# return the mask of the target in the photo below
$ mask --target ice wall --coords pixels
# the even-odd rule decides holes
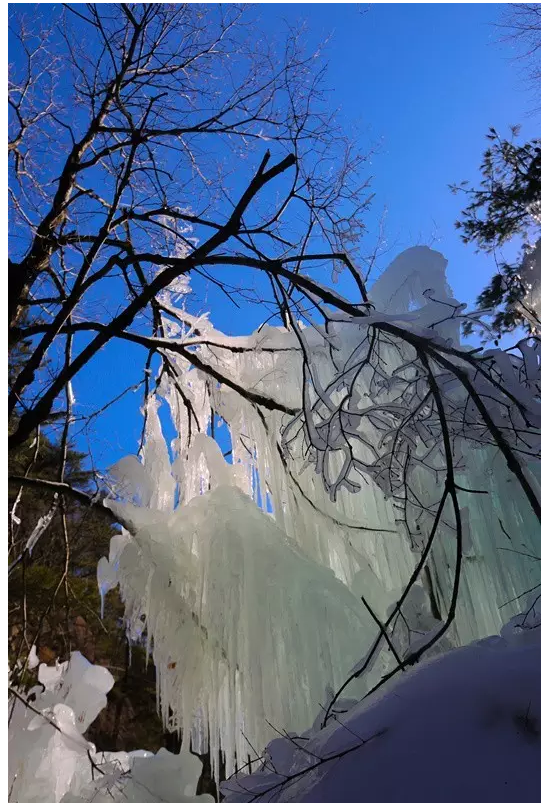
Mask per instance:
[[[109,561],[100,565],[100,587],[104,590],[119,583],[131,638],[144,638],[155,659],[162,712],[171,727],[191,732],[195,747],[210,745],[216,767],[219,746],[225,751],[227,768],[261,748],[276,730],[300,730],[312,722],[331,691],[346,678],[377,632],[359,597],[363,596],[380,619],[406,586],[430,527],[419,517],[415,539],[403,529],[401,504],[370,478],[354,476],[331,496],[314,467],[307,464],[301,429],[285,440],[285,427],[291,415],[255,406],[225,383],[215,383],[176,351],[170,352],[176,383],[162,376],[157,393],[169,406],[177,433],[170,455],[159,424],[156,398],[146,401],[146,436],[141,463],[129,457],[113,468],[114,511],[134,525],[133,534],[115,538]],[[538,527],[519,490],[493,448],[469,445],[462,455],[464,488],[480,491],[460,497],[466,534],[460,599],[450,639],[458,645],[497,632],[511,614],[508,602],[538,584]],[[302,405],[302,338],[320,388],[337,362],[357,353],[362,335],[358,325],[342,321],[331,326],[340,348],[334,357],[322,331],[308,328],[300,333],[264,326],[248,337],[227,338],[203,319],[197,323],[197,337],[169,322],[167,336],[196,349],[201,360],[253,394],[271,398],[288,409]],[[460,309],[447,284],[444,256],[423,246],[401,254],[369,291],[377,311],[419,331],[430,326],[448,343],[459,344],[459,318],[449,318],[449,310]],[[427,631],[448,609],[456,541],[451,528],[440,528],[427,572],[420,577],[425,589],[411,603],[410,619]],[[441,490],[431,474],[416,473],[411,490],[426,500],[436,500]],[[218,418],[229,431],[232,458],[226,464],[210,431]],[[389,348],[382,354],[388,378],[407,358],[406,351]],[[393,660],[385,648],[373,673],[380,676]],[[383,427],[370,438],[383,438]]]
[[[519,595],[536,588],[540,581],[540,527],[517,483],[497,449],[468,442],[462,451],[462,472],[458,474],[458,483],[466,489],[477,490],[472,493],[460,493],[465,532],[460,599],[452,632],[456,645],[465,645],[472,640],[497,633],[519,607]],[[425,246],[410,248],[398,256],[370,289],[370,298],[380,311],[397,314],[416,309],[421,323],[428,324],[443,317],[442,310],[459,307],[446,280],[447,260],[439,253]],[[424,582],[443,616],[447,611],[453,574],[455,545],[452,532],[442,529],[429,561],[429,575],[424,577]],[[460,342],[460,318],[439,325],[439,332],[457,346]],[[540,295],[540,242],[534,257],[536,277],[534,285]],[[539,464],[534,461],[527,466],[537,487],[539,483]],[[434,481],[428,478],[426,483],[431,486]]]

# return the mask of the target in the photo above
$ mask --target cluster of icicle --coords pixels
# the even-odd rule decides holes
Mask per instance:
[[[402,530],[398,507],[386,492],[366,477],[337,487],[335,499],[321,477],[301,456],[303,438],[296,430],[288,445],[281,443],[290,415],[253,404],[231,388],[236,383],[261,400],[273,399],[290,412],[302,404],[301,334],[265,326],[250,336],[231,338],[217,332],[204,317],[195,322],[176,306],[174,319],[166,322],[167,336],[175,345],[184,343],[232,384],[221,383],[197,369],[175,349],[167,354],[174,367],[174,380],[160,376],[156,393],[146,401],[146,426],[141,461],[128,456],[111,469],[113,497],[106,505],[130,528],[112,539],[109,558],[100,562],[98,576],[101,595],[119,584],[130,639],[143,640],[155,663],[161,713],[169,728],[181,731],[197,753],[210,749],[213,768],[218,769],[219,751],[224,752],[227,776],[262,749],[276,733],[305,731],[367,652],[378,630],[360,599],[362,595],[381,619],[409,581],[418,548]],[[538,583],[538,547],[538,534],[530,511],[494,449],[469,450],[462,461],[467,485],[489,493],[470,496],[460,602],[449,640],[458,645],[498,632],[513,610],[505,605]],[[450,297],[442,256],[422,246],[402,254],[372,288],[372,298],[385,315],[420,308],[407,317],[411,327],[441,318],[442,304],[426,300],[425,290],[444,304]],[[423,575],[408,601],[408,620],[413,632],[427,633],[445,612],[452,580],[454,541],[441,538],[434,546],[428,576]],[[332,368],[321,331],[307,327],[304,338],[318,379]],[[176,434],[169,450],[157,412],[162,400],[168,404]],[[419,495],[436,500],[441,491],[431,476],[419,476]],[[369,674],[378,679],[394,661],[385,647]],[[359,698],[368,686],[367,673],[348,693]],[[446,322],[442,337],[458,339],[458,324]],[[221,453],[232,451],[228,462]]]
[[[27,691],[15,691],[10,695],[8,740],[9,746],[8,781],[10,802],[210,802],[214,799],[207,795],[196,797],[196,788],[202,768],[202,762],[189,752],[174,755],[162,748],[156,755],[144,750],[129,752],[98,752],[93,744],[86,739],[85,732],[107,703],[107,694],[114,684],[113,677],[106,668],[90,664],[79,652],[73,652],[69,661],[53,665],[39,664],[34,646],[27,663],[30,671],[38,666],[38,684]]]

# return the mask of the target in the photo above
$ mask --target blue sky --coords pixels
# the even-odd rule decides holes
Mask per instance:
[[[362,145],[375,147],[371,168],[375,198],[366,220],[372,241],[376,238],[379,218],[386,207],[385,236],[392,248],[381,260],[378,268],[384,268],[397,253],[413,245],[426,244],[442,252],[449,260],[448,275],[456,297],[471,304],[495,268],[493,260],[462,244],[453,225],[461,210],[461,198],[451,194],[447,185],[465,179],[476,183],[487,131],[491,125],[506,135],[510,124],[522,124],[521,139],[540,136],[540,118],[530,112],[535,102],[520,78],[519,65],[512,61],[513,52],[499,42],[500,34],[495,25],[504,6],[497,4],[321,4],[261,4],[253,11],[260,19],[257,30],[275,35],[285,22],[292,26],[307,25],[306,38],[312,48],[330,36],[325,52],[329,63],[326,84],[331,89],[330,103],[339,109],[339,123]],[[76,440],[78,449],[91,449],[94,462],[101,470],[128,452],[136,452],[141,426],[139,410],[142,400],[140,391],[123,399]],[[145,354],[133,345],[117,342],[75,381],[76,398],[95,406],[139,379]],[[210,293],[213,323],[231,332],[248,332],[260,324],[256,309],[236,318]]]
[[[487,131],[491,125],[506,135],[510,124],[522,124],[521,137],[529,138],[540,134],[540,117],[529,114],[534,102],[519,78],[519,64],[512,62],[513,51],[499,42],[501,33],[496,27],[503,4],[294,4],[261,5],[262,19],[272,26],[280,16],[292,23],[305,18],[313,41],[332,34],[327,50],[330,67],[328,76],[333,106],[339,107],[349,131],[356,128],[378,148],[371,165],[376,198],[368,217],[375,235],[381,210],[387,206],[387,241],[396,243],[391,255],[418,243],[426,243],[443,252],[449,260],[449,279],[458,298],[472,303],[493,268],[493,262],[462,244],[453,226],[461,208],[461,198],[451,195],[447,185],[466,179],[476,183]]]

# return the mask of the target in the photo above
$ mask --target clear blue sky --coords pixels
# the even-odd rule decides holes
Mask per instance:
[[[387,228],[388,241],[397,241],[393,254],[416,243],[426,243],[443,252],[449,260],[449,279],[458,298],[472,303],[494,266],[460,242],[453,225],[461,208],[461,198],[452,196],[447,185],[466,179],[476,183],[487,131],[491,125],[506,135],[509,124],[522,124],[521,138],[540,136],[540,118],[529,114],[535,103],[519,78],[519,63],[512,62],[513,51],[499,42],[502,33],[495,27],[504,6],[500,4],[346,4],[272,4],[259,8],[265,22],[273,26],[282,18],[293,24],[298,19],[306,19],[311,41],[333,34],[327,52],[330,65],[328,81],[333,90],[332,104],[341,108],[341,116],[350,131],[355,127],[379,147],[371,165],[376,198],[369,216],[373,233],[384,205],[388,207]]]
[[[363,143],[377,145],[371,166],[376,197],[367,219],[375,239],[380,213],[387,206],[386,235],[393,248],[381,262],[382,268],[401,250],[423,242],[444,253],[449,262],[448,275],[456,297],[471,304],[495,267],[491,259],[462,244],[453,226],[461,207],[461,199],[451,194],[447,185],[465,179],[476,183],[486,135],[490,125],[506,134],[510,124],[522,124],[521,138],[540,136],[540,117],[529,114],[535,102],[520,79],[519,68],[511,59],[513,52],[498,42],[500,34],[495,27],[503,7],[499,4],[293,4],[261,4],[256,10],[263,30],[277,33],[284,20],[293,25],[305,20],[308,40],[312,46],[331,36],[326,52],[330,64],[327,77],[333,107],[340,107],[339,121]],[[140,411],[141,391],[111,408],[90,431],[90,444],[95,463],[101,470],[128,452],[136,452],[141,425]],[[111,347],[110,357],[97,359],[75,382],[76,398],[93,406],[137,380],[144,352],[121,342]],[[215,325],[233,332],[249,331],[259,324],[253,313],[234,322],[216,302],[211,313]],[[79,448],[86,449],[85,434],[76,441]]]

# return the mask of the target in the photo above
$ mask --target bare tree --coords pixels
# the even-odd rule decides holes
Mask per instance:
[[[244,291],[225,282],[222,268],[241,265],[263,270],[266,275],[281,271],[293,281],[290,296],[300,287],[304,261],[330,259],[349,245],[360,229],[359,213],[368,199],[353,183],[362,158],[353,155],[320,98],[323,69],[316,55],[304,56],[296,35],[290,32],[279,55],[246,26],[243,9],[235,6],[206,8],[184,4],[88,5],[83,12],[67,5],[50,30],[21,18],[14,33],[19,43],[10,79],[10,195],[13,250],[9,266],[9,323],[11,344],[33,338],[29,359],[10,387],[9,410],[21,412],[10,444],[21,444],[55,409],[67,384],[106,343],[135,324],[161,334],[159,293],[165,289],[181,293],[188,277],[197,275],[217,285],[231,299]],[[94,332],[94,338],[82,350],[71,348],[65,360],[62,346],[68,333],[80,330]],[[265,142],[277,152],[276,159],[262,150]],[[323,249],[315,258],[312,249],[320,240]],[[259,159],[251,170],[252,153]]]
[[[177,383],[176,354],[216,382],[225,384],[258,408],[291,415],[279,449],[288,451],[296,425],[333,499],[342,485],[352,488],[351,471],[370,477],[401,505],[406,524],[411,510],[424,511],[438,522],[437,507],[409,499],[410,475],[416,465],[448,475],[460,459],[455,443],[459,437],[497,445],[537,515],[540,504],[520,458],[537,450],[538,341],[522,342],[515,356],[460,349],[439,336],[440,327],[466,320],[463,307],[442,303],[445,313],[437,323],[421,330],[376,314],[367,294],[364,276],[352,259],[362,226],[359,215],[368,203],[367,184],[355,185],[362,158],[354,155],[320,97],[323,70],[315,57],[304,57],[296,36],[289,34],[281,58],[245,28],[243,9],[151,4],[89,6],[82,12],[68,5],[50,29],[21,18],[16,33],[21,49],[14,61],[11,85],[10,167],[14,256],[9,266],[11,343],[31,342],[30,356],[10,385],[10,411],[19,414],[9,443],[18,446],[54,415],[61,417],[66,440],[72,419],[72,378],[115,337],[147,348],[147,369],[157,354],[163,375]],[[302,401],[296,408],[257,390],[243,386],[221,369],[215,350],[234,348],[220,343],[208,351],[189,315],[172,303],[197,276],[215,284],[234,305],[237,297],[263,303],[263,296],[226,280],[226,269],[247,268],[270,283],[269,307],[295,334],[303,361]],[[296,318],[321,326],[331,357],[331,379],[324,386]],[[317,279],[317,268],[348,271],[355,292],[353,301]],[[330,332],[339,325],[361,332],[359,344],[348,357]],[[247,154],[257,153],[265,139],[278,154],[274,161],[269,149],[242,182]],[[404,372],[388,375],[384,368],[385,354],[397,355]],[[438,447],[443,464],[438,468],[422,454],[427,442]],[[162,316],[176,320],[179,340],[167,338]],[[366,462],[355,448],[361,439],[376,455]],[[341,456],[341,469],[331,478],[329,455]],[[75,348],[77,332],[90,335],[85,347]],[[373,405],[363,409],[364,377]],[[448,480],[441,505],[456,494]],[[369,436],[358,430],[357,422],[368,423]],[[337,396],[342,386],[348,390],[341,402]],[[177,382],[185,406],[191,404]],[[227,187],[235,172],[236,190]],[[461,388],[457,399],[447,389]]]
[[[115,337],[147,347],[145,365],[138,361],[138,384],[150,392],[150,367],[159,360],[163,375],[177,381],[173,360],[156,340],[163,337],[162,315],[173,316],[171,301],[183,297],[191,282],[212,283],[236,310],[238,300],[268,304],[281,316],[273,288],[266,300],[266,284],[230,282],[231,268],[248,267],[268,281],[278,272],[286,278],[288,299],[298,298],[300,284],[310,283],[305,266],[333,264],[333,255],[351,247],[362,226],[359,217],[368,200],[367,187],[356,182],[364,157],[351,151],[323,97],[324,64],[318,51],[307,56],[298,34],[290,30],[283,41],[273,42],[259,36],[249,9],[242,6],[198,6],[186,4],[90,4],[79,8],[68,4],[51,14],[14,11],[10,21],[9,138],[10,206],[9,349],[25,354],[9,377],[10,446],[19,448],[34,440],[24,476],[13,480],[15,500],[11,513],[10,572],[27,566],[32,548],[58,516],[67,535],[65,507],[69,497],[90,505],[89,497],[69,488],[64,457],[77,430],[92,421],[126,391],[114,390],[93,416],[81,417],[74,403],[73,380]],[[34,481],[52,492],[52,505],[29,535],[16,532],[23,491],[33,483],[41,431],[46,423],[58,429],[62,458],[56,489],[44,479]],[[68,587],[69,542],[53,599]],[[275,407],[276,402],[242,390],[257,403]],[[208,377],[227,383],[232,381],[212,366]],[[192,365],[202,367],[197,350],[187,351]],[[25,627],[17,656],[30,647]],[[174,321],[183,328],[188,317],[184,312]]]
[[[534,92],[536,97],[540,97],[541,67],[541,3],[508,3],[497,26],[504,31],[501,41],[513,47],[516,52],[515,58],[519,61],[527,83]]]

